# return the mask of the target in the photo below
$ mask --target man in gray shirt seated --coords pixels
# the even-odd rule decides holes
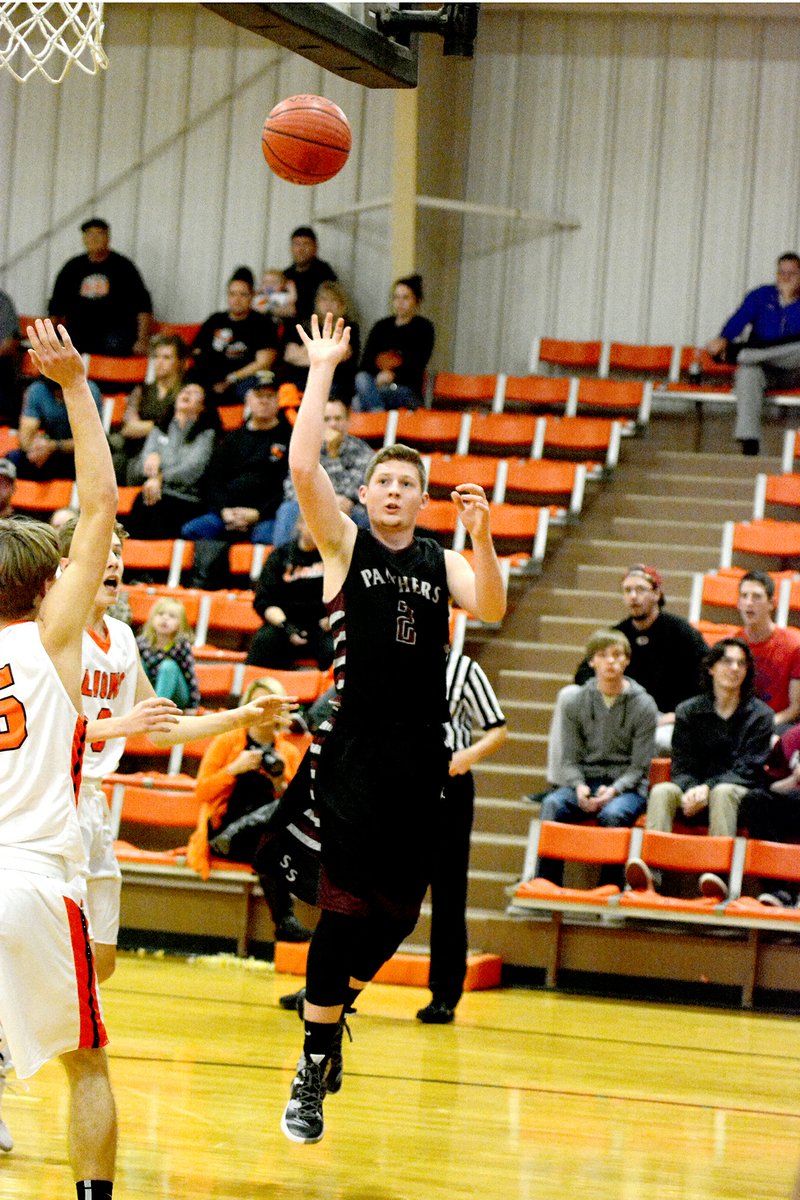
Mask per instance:
[[[594,818],[601,827],[630,827],[645,810],[650,762],[652,757],[657,716],[656,703],[636,681],[624,676],[631,655],[629,640],[618,630],[600,630],[587,643],[586,656],[595,675],[572,694],[564,703],[562,739],[562,786],[549,793],[542,802],[541,819],[577,824]],[[537,874],[560,885],[564,865],[558,860],[541,860]]]

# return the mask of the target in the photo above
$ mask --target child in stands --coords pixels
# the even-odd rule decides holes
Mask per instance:
[[[162,597],[155,602],[137,640],[141,661],[157,696],[173,700],[180,709],[197,709],[200,704],[200,692],[192,649],[194,633],[190,625],[184,605],[176,599]]]

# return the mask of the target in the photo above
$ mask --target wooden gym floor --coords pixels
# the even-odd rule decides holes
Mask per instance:
[[[297,979],[238,964],[124,955],[103,996],[121,1131],[117,1195],[128,1200],[459,1200],[788,1200],[800,1152],[800,1020],[793,1017],[588,998],[517,989],[466,994],[453,1027],[423,1027],[413,1016],[428,994],[418,989],[372,985],[352,1022],[355,1042],[346,1045],[344,1090],[326,1101],[326,1137],[318,1146],[296,1146],[285,1140],[278,1127],[300,1045],[300,1021],[277,1007],[278,996],[299,986]],[[6,1096],[3,1109],[17,1146],[0,1160],[0,1198],[75,1196],[65,1157],[66,1090],[61,1067],[52,1064]]]

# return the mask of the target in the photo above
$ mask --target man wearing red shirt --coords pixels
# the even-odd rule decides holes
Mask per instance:
[[[777,627],[772,619],[775,607],[774,597],[775,585],[771,577],[764,572],[755,571],[744,574],[739,587],[739,611],[744,623],[735,636],[740,637],[748,644],[755,662],[755,694],[775,711],[775,724],[779,732],[800,718],[800,634],[797,630]]]

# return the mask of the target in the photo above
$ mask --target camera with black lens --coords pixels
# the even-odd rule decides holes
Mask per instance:
[[[262,757],[261,766],[265,773],[274,779],[278,779],[282,777],[285,767],[284,760],[278,756],[272,748],[267,746],[262,748]]]

